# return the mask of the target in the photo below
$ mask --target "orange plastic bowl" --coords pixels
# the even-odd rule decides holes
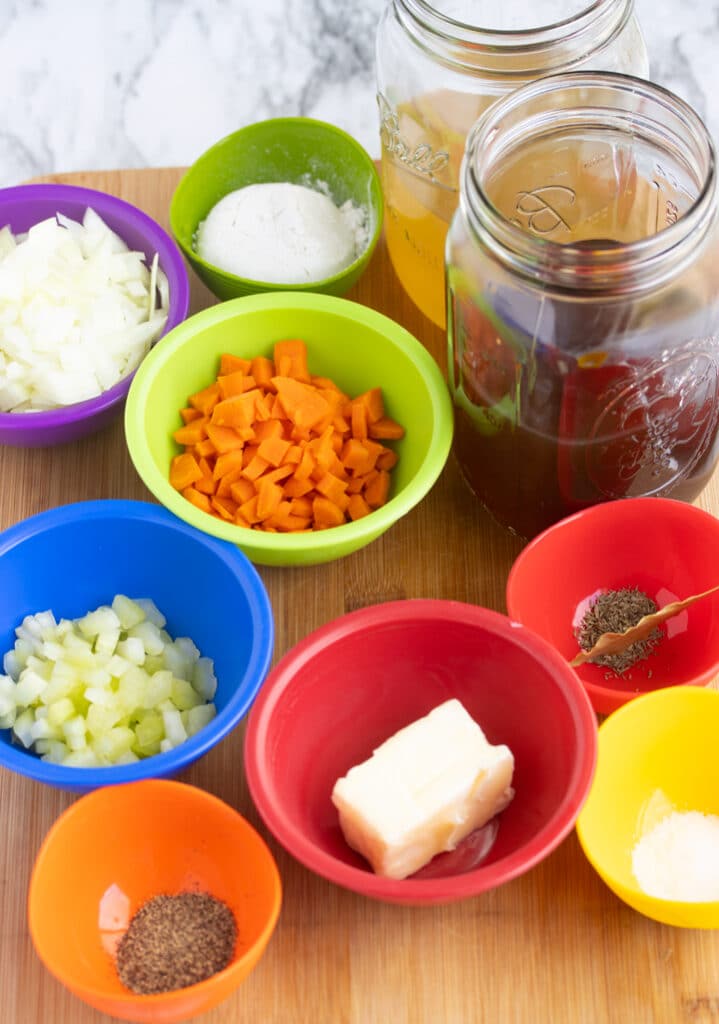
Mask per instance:
[[[167,780],[146,780],[135,783],[99,789],[79,799],[59,817],[45,839],[34,866],[29,893],[29,927],[37,953],[50,972],[79,998],[106,1014],[125,1020],[166,1024],[182,1021],[205,1012],[229,996],[257,964],[275,927],[281,905],[281,884],[276,864],[264,841],[247,821],[221,800],[192,786]],[[138,995],[124,988],[117,975],[113,955],[128,920],[142,904],[155,895],[189,890],[204,891],[224,901],[235,914],[239,936],[234,959],[227,968],[198,984],[158,995]]]

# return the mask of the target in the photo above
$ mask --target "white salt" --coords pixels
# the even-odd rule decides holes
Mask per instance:
[[[719,900],[719,816],[694,811],[676,812],[671,813],[640,838],[632,851],[632,868],[640,888],[646,893],[657,898],[690,902],[702,902]]]

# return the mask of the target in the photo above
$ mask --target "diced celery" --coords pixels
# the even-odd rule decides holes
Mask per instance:
[[[138,666],[132,666],[121,678],[118,685],[117,695],[119,704],[129,713],[135,709],[144,706],[144,698],[151,678]]]
[[[200,657],[194,667],[191,679],[193,687],[204,700],[213,700],[216,692],[217,684],[217,680],[214,671],[214,662],[208,657]]]
[[[17,717],[13,726],[13,733],[25,748],[29,748],[33,743],[32,728],[34,721],[34,716],[31,710],[27,709]]]
[[[126,750],[116,757],[113,762],[114,764],[119,765],[134,763],[138,762],[141,759],[131,750]]]
[[[15,722],[17,717],[17,708],[14,707],[4,714],[0,714],[0,729],[11,729]]]
[[[145,658],[145,648],[141,639],[134,637],[128,637],[127,639],[119,641],[116,649],[116,653],[130,662],[139,666],[143,665]]]
[[[96,737],[100,736],[110,730],[120,722],[122,718],[122,713],[119,707],[104,707],[93,703],[88,710],[86,717],[87,729],[89,733]]]
[[[102,631],[97,637],[94,649],[97,654],[105,654],[109,659],[114,653],[117,645],[120,639],[121,632],[119,626],[118,628]]]
[[[47,680],[30,669],[24,669],[16,686],[15,695],[16,704],[28,707],[39,701],[48,684]]]
[[[187,729],[188,737],[194,735],[212,721],[216,715],[216,708],[213,703],[199,705],[189,710],[188,714]]]
[[[92,748],[99,760],[113,763],[124,753],[130,751],[135,738],[133,731],[129,728],[115,727],[93,741]]]
[[[185,680],[174,678],[172,679],[171,698],[176,707],[180,710],[187,710],[203,703],[203,698],[198,694],[190,683]]]
[[[47,720],[53,728],[57,729],[75,715],[75,708],[73,702],[67,698],[63,698],[48,706]]]
[[[120,678],[130,667],[132,663],[115,653],[110,659],[105,667],[112,678]]]
[[[185,656],[191,664],[194,664],[200,656],[200,652],[192,640],[187,637],[180,637],[175,640],[174,644]]]
[[[77,620],[77,626],[82,635],[89,639],[93,639],[104,632],[120,629],[120,621],[116,613],[112,608],[106,606],[102,606]]]
[[[14,649],[6,652],[3,658],[3,671],[16,681],[19,676],[25,661],[21,660],[16,650]]]
[[[165,669],[164,659],[162,655],[146,655],[145,661],[143,667],[148,674],[152,675],[157,672]]]
[[[103,707],[112,707],[118,704],[119,699],[116,693],[109,688],[103,687],[87,687],[84,692],[85,699],[92,705],[99,705]]]
[[[86,747],[79,750],[72,750],[67,754],[62,763],[67,766],[74,767],[96,767],[100,766],[100,762],[91,748]]]
[[[87,746],[86,737],[86,723],[84,718],[78,715],[63,723],[62,730],[68,747],[73,751],[78,751],[82,750]]]
[[[55,662],[62,658],[65,652],[64,647],[59,643],[53,640],[45,640],[40,647],[40,656],[50,661]]]
[[[127,630],[145,620],[146,616],[145,612],[141,606],[136,602],[123,595],[116,595],[112,603],[112,607],[118,618],[122,629]]]
[[[177,678],[192,679],[192,662],[181,649],[174,642],[166,647],[162,655],[165,667]]]
[[[141,706],[148,709],[157,707],[167,701],[171,698],[173,677],[170,672],[166,670],[162,670],[153,674],[149,679],[141,702]]]
[[[165,730],[166,739],[171,742],[174,746],[178,745],[188,738],[178,710],[174,709],[172,710],[164,710],[162,714]]]
[[[135,730],[136,743],[138,747],[143,748],[159,743],[165,736],[164,722],[161,714],[151,711],[146,714],[138,723]]]
[[[151,599],[143,598],[138,598],[135,603],[144,611],[146,618],[161,630],[166,624],[166,619]]]
[[[56,740],[46,740],[48,747],[47,752],[42,759],[54,763],[63,763],[67,757],[69,752],[67,746],[64,742]]]
[[[141,641],[146,654],[158,656],[163,653],[164,648],[164,644],[161,638],[159,629],[155,624],[147,620],[128,630],[128,638],[135,638]]]

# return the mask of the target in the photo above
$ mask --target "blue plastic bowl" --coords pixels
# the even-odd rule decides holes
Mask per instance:
[[[218,713],[214,720],[177,748],[128,765],[93,768],[65,767],[49,763],[11,742],[10,730],[0,730],[0,766],[64,790],[84,793],[100,786],[175,775],[210,750],[239,723],[248,710],[269,670],[274,640],[274,623],[270,601],[257,571],[237,547],[204,534],[183,523],[160,506],[135,501],[101,500],[66,505],[32,517],[0,533],[0,657],[14,646],[15,628],[25,616],[49,609],[58,617],[76,618],[101,604],[108,604],[116,594],[151,598],[167,618],[167,628],[173,637],[189,635],[204,655],[214,659],[218,685],[215,700]]]

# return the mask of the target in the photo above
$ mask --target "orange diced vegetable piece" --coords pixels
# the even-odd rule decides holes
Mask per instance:
[[[309,448],[305,448],[303,452],[301,460],[294,472],[295,479],[300,480],[307,480],[311,475],[316,465],[316,461],[312,452]]]
[[[372,509],[362,495],[358,493],[351,495],[348,502],[347,513],[352,521],[358,520],[371,513]]]
[[[369,437],[376,439],[399,439],[403,437],[405,432],[403,427],[400,424],[388,417],[384,417],[369,425]]]
[[[269,463],[257,454],[251,460],[243,469],[242,473],[248,480],[255,481],[268,467]]]
[[[284,460],[286,454],[290,447],[290,442],[280,437],[267,438],[260,443],[258,450],[258,455],[275,467],[279,466]]]
[[[173,434],[173,438],[179,445],[194,445],[205,439],[207,435],[206,429],[206,425],[208,421],[206,417],[202,416],[179,428]]]
[[[329,473],[325,473],[316,483],[316,490],[341,508],[344,502],[346,506],[346,486],[343,482],[333,475]]]
[[[398,455],[391,449],[385,447],[378,457],[375,464],[378,469],[389,471],[394,468],[398,461]]]
[[[256,399],[260,392],[254,389],[221,401],[215,407],[212,414],[212,423],[220,426],[237,427],[251,427],[255,417]]]
[[[363,495],[368,504],[372,508],[378,508],[386,502],[389,493],[390,481],[390,477],[388,471],[379,471],[371,482],[364,488]]]
[[[313,501],[313,515],[314,523],[317,527],[324,528],[340,525],[345,522],[344,513],[336,504],[325,497],[321,496],[316,496]]]
[[[193,455],[186,453],[174,457],[171,464],[170,475],[170,483],[176,490],[181,491],[190,486],[197,480],[201,478],[203,474],[196,460]]]
[[[299,428],[310,429],[328,413],[329,408],[328,404],[317,391],[309,385],[291,377],[278,375],[273,378],[283,408],[288,418]]]
[[[293,472],[293,467],[290,463],[286,465],[283,465],[273,470],[266,471],[259,479],[261,481],[265,481],[265,480],[277,483],[289,477]]]
[[[190,396],[189,401],[190,405],[201,412],[205,416],[209,416],[220,398],[220,389],[218,384],[214,383],[208,387]]]
[[[283,495],[281,485],[265,479],[258,480],[257,499],[257,515],[261,521],[267,519],[276,512],[280,505]]]
[[[302,497],[314,490],[314,485],[312,481],[308,479],[297,479],[296,474],[286,481],[283,488],[285,496],[289,498],[297,498]]]
[[[231,486],[241,478],[242,469],[240,468],[227,473],[219,480],[217,489],[215,493],[217,497],[229,497],[231,494]]]
[[[362,440],[367,439],[368,433],[367,410],[363,403],[352,403],[351,408],[351,428],[352,436],[358,439]]]
[[[219,513],[220,517],[228,521],[234,521],[238,506],[236,502],[229,498],[221,498],[214,495],[210,500],[213,508]]]
[[[310,383],[310,378],[307,362],[307,349],[304,341],[296,339],[288,339],[276,343],[273,352],[276,376],[290,377],[303,382]]]
[[[217,487],[217,483],[211,475],[204,475],[193,484],[194,488],[198,491],[204,494],[211,495],[215,493]]]
[[[273,437],[284,437],[284,421],[274,418],[269,418],[259,423],[255,426],[255,438],[259,443]]]
[[[293,498],[290,503],[290,510],[293,515],[305,518],[311,519],[312,515],[312,500],[306,496],[303,497]]]
[[[251,525],[242,515],[238,508],[238,511],[235,516],[235,525],[237,525],[244,528],[251,529]]]
[[[225,376],[236,372],[240,372],[246,374],[251,372],[251,361],[231,354],[223,354],[220,359],[220,367],[219,376]]]
[[[212,514],[212,510],[209,498],[205,495],[196,490],[194,486],[189,486],[182,490],[183,497],[184,497],[201,510]]]
[[[240,506],[238,511],[250,525],[259,522],[260,518],[257,512],[258,497],[255,495]]]
[[[198,457],[202,457],[208,459],[214,457],[217,453],[213,441],[208,437],[194,446],[194,452]]]
[[[184,424],[186,424],[202,416],[201,411],[192,407],[188,407],[180,410],[180,415]]]
[[[243,477],[241,477],[230,485],[230,493],[234,501],[240,506],[247,502],[257,493],[253,482]]]
[[[244,386],[247,375],[241,371],[237,371],[223,376],[219,376],[217,382],[219,386],[221,397],[223,400],[236,395],[240,394],[249,389]]]
[[[235,429],[230,427],[219,426],[210,422],[206,428],[208,437],[212,442],[218,454],[222,455],[228,452],[242,449],[244,442]]]
[[[227,474],[236,470],[243,468],[243,452],[239,448],[225,453],[219,456],[216,461],[213,471],[213,475],[214,479],[219,480]]]
[[[381,390],[380,388],[376,387],[365,392],[361,395],[354,399],[354,403],[363,403],[366,409],[368,422],[372,424],[380,420],[384,415],[384,407]]]
[[[344,444],[340,454],[341,460],[345,467],[349,470],[360,474],[369,471],[372,467],[370,460],[369,453],[362,441],[355,438],[349,438]]]
[[[301,446],[297,445],[291,445],[285,456],[283,464],[299,465],[303,456],[303,450]]]
[[[259,388],[266,390],[271,387],[271,379],[276,373],[275,367],[273,361],[267,357],[259,356],[252,359],[250,372],[254,378]]]

